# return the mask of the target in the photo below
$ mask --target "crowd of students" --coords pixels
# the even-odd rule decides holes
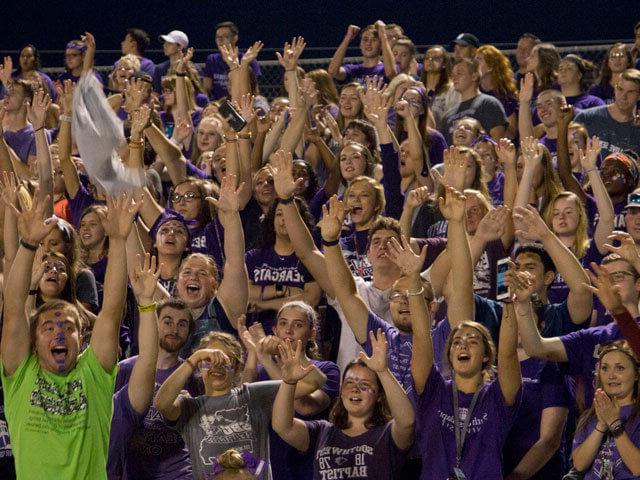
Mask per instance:
[[[556,47],[527,32],[518,39],[514,66],[502,51],[462,32],[448,48],[436,44],[421,55],[399,25],[378,22],[363,28],[350,24],[326,70],[304,71],[297,63],[307,43],[297,36],[276,56],[283,68],[283,96],[268,100],[258,92],[260,41],[240,52],[237,25],[225,21],[214,28],[217,49],[198,70],[186,33],[175,30],[160,37],[167,60],[157,65],[143,56],[150,39],[141,29],[127,29],[120,58],[106,79],[93,68],[97,41],[89,32],[65,46],[65,72],[55,82],[40,70],[37,47],[24,46],[16,69],[8,56],[0,67],[0,156],[3,242],[0,427],[0,479],[395,479],[640,479],[640,118],[640,23],[635,26],[635,45],[613,44],[599,68],[574,53],[561,57]],[[347,48],[358,37],[363,62],[344,65]]]

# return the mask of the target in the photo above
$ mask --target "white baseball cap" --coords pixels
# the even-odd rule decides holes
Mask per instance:
[[[181,48],[185,48],[189,45],[189,41],[187,35],[183,32],[178,30],[174,30],[165,35],[160,35],[158,39],[171,43],[178,44]]]

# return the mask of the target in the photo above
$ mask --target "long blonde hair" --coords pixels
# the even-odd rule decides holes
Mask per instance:
[[[578,214],[578,222],[575,234],[575,240],[570,249],[579,260],[587,253],[590,243],[587,231],[587,217],[585,207],[579,199],[573,192],[563,191],[556,195],[549,204],[543,215],[544,220],[548,227],[553,231],[553,224],[554,210],[556,202],[561,199],[572,199]]]

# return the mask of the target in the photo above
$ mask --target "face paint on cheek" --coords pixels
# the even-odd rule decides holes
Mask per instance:
[[[627,183],[625,175],[618,173],[616,173],[616,174],[612,176],[612,180],[618,184],[623,185],[624,185]]]

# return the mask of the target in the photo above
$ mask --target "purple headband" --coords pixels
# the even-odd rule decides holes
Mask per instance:
[[[418,93],[421,97],[422,103],[425,110],[429,107],[430,103],[430,100],[428,95],[425,89],[419,86],[413,85],[409,87],[408,87],[406,91],[405,92],[409,90],[412,90]]]
[[[487,142],[492,144],[496,147],[497,143],[491,136],[486,134],[482,134],[477,137],[477,138],[473,140],[470,146],[473,147],[478,143],[483,142]]]
[[[66,45],[66,49],[71,49],[78,50],[82,53],[84,53],[86,50],[86,45],[83,45],[72,42],[70,42]]]
[[[251,452],[245,450],[241,452],[241,456],[244,462],[244,468],[257,477],[259,477],[263,471],[266,465],[266,462],[255,457]],[[213,476],[210,478],[214,478],[225,471],[225,468],[219,463],[218,458],[213,458]]]

